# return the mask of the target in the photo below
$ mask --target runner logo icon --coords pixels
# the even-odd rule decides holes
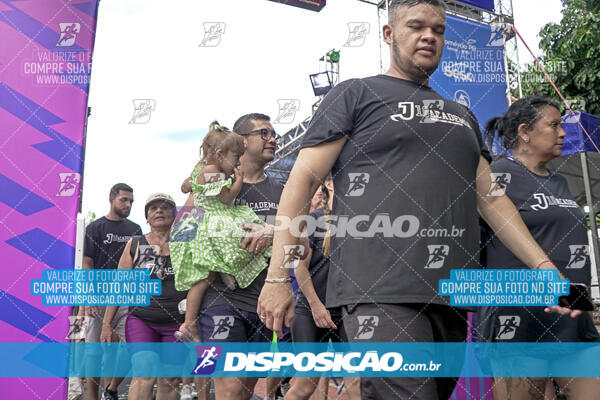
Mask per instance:
[[[295,268],[296,262],[298,260],[305,254],[305,247],[302,245],[284,245],[284,260],[281,268],[291,268],[289,269]]]
[[[367,340],[372,338],[374,333],[375,327],[378,327],[379,317],[377,316],[357,316],[359,327],[358,331],[354,339],[359,340]]]
[[[134,114],[128,124],[145,124],[149,122],[152,113],[156,107],[156,101],[153,99],[133,99],[134,107]]]
[[[209,338],[211,340],[224,340],[229,336],[230,330],[233,326],[234,322],[234,316],[227,315],[229,316],[213,316],[214,327],[213,332]]]
[[[70,197],[74,195],[78,186],[80,182],[80,173],[67,173],[59,173],[60,185],[58,192],[56,195],[58,197]]]
[[[67,47],[71,46],[75,44],[76,36],[80,31],[80,23],[59,23],[60,31],[60,36],[58,41],[56,45],[58,47]]]
[[[368,183],[371,176],[367,173],[349,173],[349,186],[348,190],[344,196],[351,197],[357,197],[362,196],[365,190],[367,182]]]
[[[289,124],[293,122],[295,118],[296,112],[299,111],[300,103],[299,99],[278,99],[278,105],[279,109],[278,114],[276,118],[273,122],[275,124]]]
[[[438,269],[443,267],[446,258],[449,254],[449,245],[428,245],[429,256],[426,264],[425,269]]]
[[[197,362],[195,367],[191,374],[196,375],[208,375],[214,373],[217,364],[217,360],[222,356],[222,350],[221,346],[207,346],[196,346],[196,350],[198,355]]]
[[[487,46],[494,47],[499,47],[504,46],[504,37],[502,29],[497,27],[492,27],[491,30],[490,34],[490,38],[487,44]]]
[[[511,173],[490,173],[491,181],[490,188],[487,195],[493,197],[499,197],[505,195],[508,184],[511,182]]]
[[[587,261],[589,254],[589,245],[569,245],[571,256],[569,262],[565,268],[572,269],[580,269],[584,267]]]
[[[205,33],[202,41],[198,47],[217,47],[220,43],[221,37],[225,32],[226,26],[224,22],[204,22],[203,25]]]
[[[348,22],[349,35],[344,47],[358,47],[362,46],[365,42],[367,34],[370,32],[370,24],[367,22]]]
[[[514,338],[516,332],[516,328],[520,326],[520,316],[499,316],[500,325],[500,329],[497,336],[496,335],[496,340],[510,340]]]

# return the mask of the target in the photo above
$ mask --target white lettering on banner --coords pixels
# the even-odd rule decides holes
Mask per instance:
[[[386,352],[380,356],[377,351],[368,351],[364,353],[359,352],[341,353],[327,352],[319,353],[303,352],[298,354],[283,352],[274,353],[270,352],[253,353],[231,352],[227,353],[224,365],[224,372],[256,372],[279,371],[285,367],[293,367],[296,371],[305,372],[311,371],[320,372],[339,372],[343,371],[352,372],[358,372],[371,371],[375,372],[414,371],[438,371],[441,365],[432,361],[425,363],[404,363],[403,356],[396,352]]]

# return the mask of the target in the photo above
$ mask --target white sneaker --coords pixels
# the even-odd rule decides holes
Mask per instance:
[[[181,386],[180,395],[180,400],[191,400],[194,398],[193,393],[193,386],[190,384],[185,384]]]

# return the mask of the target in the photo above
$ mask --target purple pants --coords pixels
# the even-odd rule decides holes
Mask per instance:
[[[153,325],[130,314],[127,318],[125,325],[125,330],[126,342],[131,343],[140,343],[140,345],[130,346],[130,350],[132,354],[143,351],[150,351],[150,347],[146,343],[166,343],[177,342],[173,334],[179,329],[179,324],[161,325]],[[177,363],[176,361],[180,359],[178,355],[175,355],[170,352],[165,352],[165,354],[160,354],[161,361],[166,364]]]

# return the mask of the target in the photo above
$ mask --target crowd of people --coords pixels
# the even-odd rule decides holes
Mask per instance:
[[[171,195],[156,192],[143,205],[150,231],[143,235],[139,226],[127,220],[133,201],[133,188],[119,183],[110,190],[110,213],[87,226],[83,268],[145,268],[162,281],[162,295],[153,297],[147,307],[81,307],[79,314],[94,317],[86,341],[169,342],[271,342],[275,331],[279,340],[301,342],[465,342],[468,329],[467,311],[478,311],[474,328],[480,341],[580,342],[600,340],[589,314],[561,306],[537,307],[484,307],[479,309],[455,307],[437,293],[438,281],[449,277],[450,269],[477,268],[553,269],[572,281],[590,284],[590,260],[586,252],[587,230],[582,212],[569,201],[542,202],[542,198],[573,200],[563,177],[546,168],[547,163],[561,154],[564,137],[559,106],[545,97],[527,97],[514,102],[504,115],[486,122],[485,138],[502,137],[508,156],[492,161],[475,116],[466,107],[442,97],[428,86],[429,77],[437,69],[444,45],[445,6],[442,0],[397,0],[389,3],[389,23],[383,27],[383,39],[390,45],[391,67],[385,74],[342,82],[330,91],[311,120],[286,187],[265,174],[265,166],[274,159],[278,138],[268,116],[257,112],[239,117],[231,130],[214,121],[202,142],[202,156],[181,188],[190,197],[178,209]],[[346,396],[351,399],[449,399],[458,378],[384,378],[364,377],[345,380]],[[373,235],[337,237],[331,228],[331,214],[355,216],[412,216],[424,228],[459,227],[462,234],[442,237]],[[496,399],[544,399],[548,379],[536,378],[497,378],[493,388]],[[150,399],[157,383],[157,400],[178,399],[180,378],[134,378],[129,389],[129,399]],[[212,381],[217,399],[249,399],[259,378],[214,377]],[[599,378],[555,379],[570,400],[600,397]],[[320,222],[309,236],[297,235],[289,229],[275,229],[275,217],[293,218],[308,215]],[[285,399],[307,399],[327,384],[317,378],[294,378]],[[132,366],[166,363],[173,354],[154,354],[139,346],[132,358]],[[114,400],[121,378],[104,379],[103,398]],[[274,398],[279,387],[290,385],[279,378],[267,378],[267,398]],[[199,398],[208,398],[209,379],[196,379]],[[99,378],[88,378],[88,392],[91,399],[98,398]],[[584,246],[576,266],[570,256],[573,246]],[[289,247],[302,248],[289,269]],[[100,363],[99,354],[88,354],[86,363]],[[190,379],[184,381],[181,396],[188,393]],[[455,362],[462,363],[462,355],[457,354]]]

